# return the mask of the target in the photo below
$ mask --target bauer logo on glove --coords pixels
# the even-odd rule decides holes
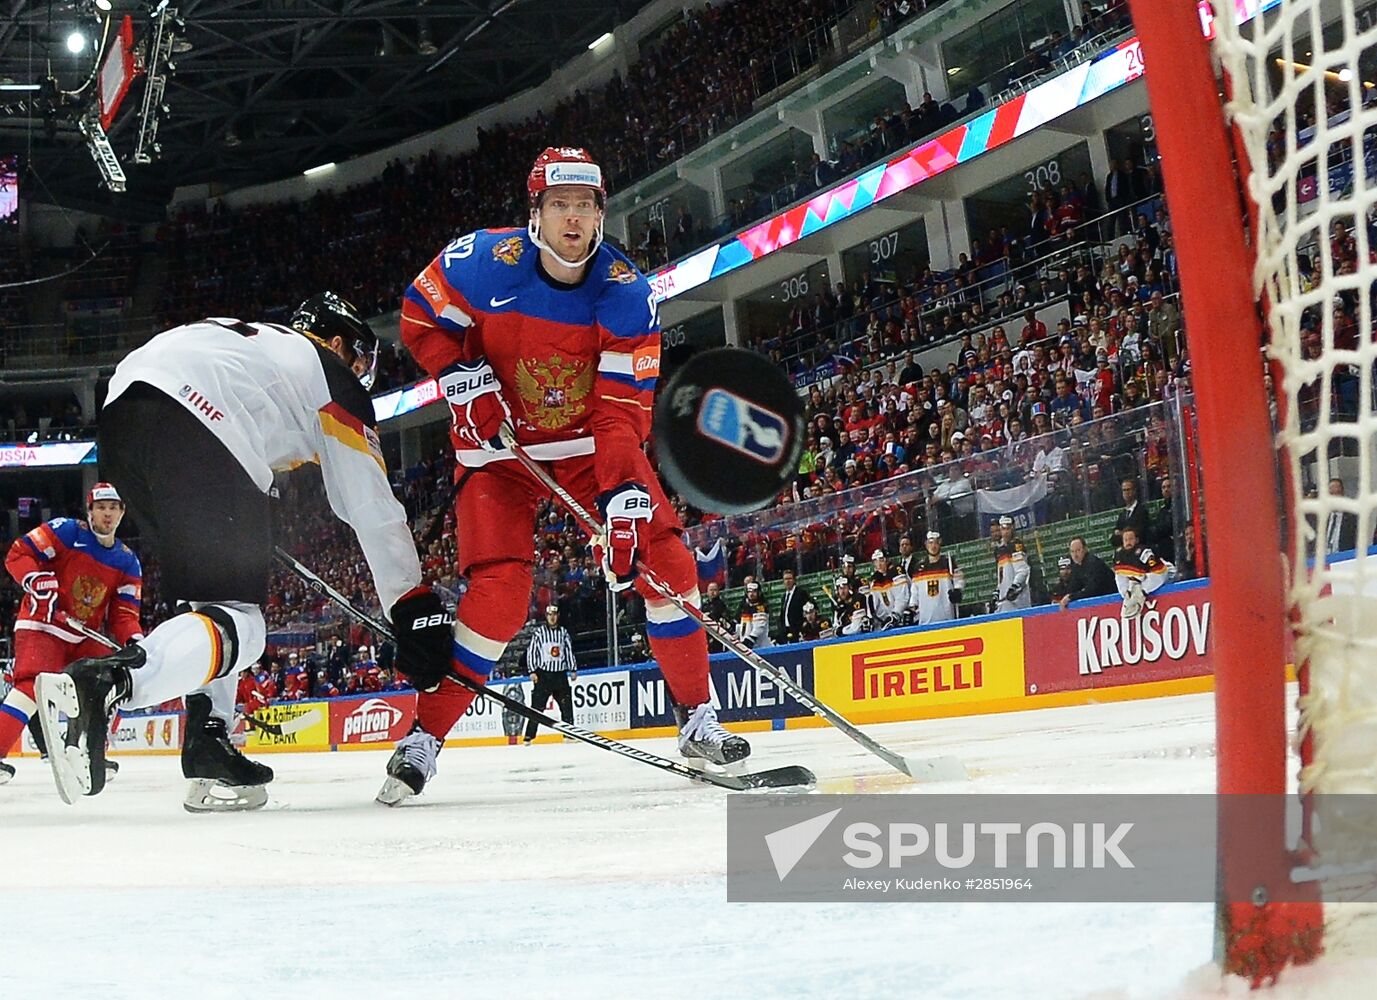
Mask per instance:
[[[606,525],[601,546],[595,544],[595,555],[599,558],[610,589],[615,592],[627,589],[635,579],[639,557],[639,541],[638,526],[640,522],[649,522],[653,515],[653,503],[648,491],[640,483],[628,482],[597,496],[597,505]]]
[[[427,586],[421,585],[404,594],[393,606],[389,616],[396,627],[397,669],[411,680],[418,690],[431,690],[441,682],[450,670],[453,640],[452,629],[453,615],[444,605],[437,594]]]
[[[500,392],[500,384],[491,366],[486,359],[479,358],[473,361],[457,363],[442,371],[437,381],[441,392],[451,409],[453,435],[459,446],[490,451],[500,451],[503,446],[498,436],[503,423],[511,418],[511,413]]]

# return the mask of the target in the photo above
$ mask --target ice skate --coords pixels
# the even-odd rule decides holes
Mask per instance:
[[[390,806],[395,806],[406,799],[420,794],[428,781],[437,773],[436,759],[443,743],[437,738],[426,732],[417,724],[407,736],[397,742],[395,750],[386,767],[387,777],[376,798],[379,803]]]
[[[674,710],[680,729],[678,739],[679,751],[684,757],[722,766],[733,764],[748,757],[751,751],[749,743],[743,738],[729,732],[718,722],[715,710],[710,702],[705,702],[692,710],[676,705]]]
[[[274,774],[270,767],[247,758],[231,744],[225,721],[211,714],[211,699],[202,693],[187,696],[186,730],[181,758],[183,775],[191,781],[183,806],[192,813],[246,811],[261,808],[267,803],[266,785],[273,780]]]
[[[142,666],[147,656],[139,646],[132,644],[105,657],[78,660],[60,673],[39,675],[35,683],[35,701],[57,789],[64,802],[71,804],[81,795],[96,795],[102,791],[107,780],[106,743],[111,719],[117,707],[129,697],[132,685],[130,671]],[[64,714],[67,719],[65,733],[60,724]]]
[[[0,759],[0,786],[8,783],[15,775],[15,768],[4,761]]]

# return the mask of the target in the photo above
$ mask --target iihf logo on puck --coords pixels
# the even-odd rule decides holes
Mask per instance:
[[[698,410],[697,426],[700,433],[764,464],[774,464],[782,457],[789,440],[789,426],[783,417],[720,387],[716,387],[709,390],[703,397]]]

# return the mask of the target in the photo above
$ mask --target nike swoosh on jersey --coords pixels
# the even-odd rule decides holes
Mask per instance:
[[[495,297],[490,298],[490,308],[499,308],[516,300],[517,296],[512,296],[512,297],[500,300]]]

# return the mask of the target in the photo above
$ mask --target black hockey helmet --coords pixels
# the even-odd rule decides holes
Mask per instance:
[[[340,336],[355,358],[364,360],[366,371],[358,376],[365,389],[371,388],[375,377],[378,351],[378,337],[363,319],[355,306],[335,293],[327,291],[317,294],[301,303],[293,313],[290,323],[292,327],[327,343],[336,336]]]

